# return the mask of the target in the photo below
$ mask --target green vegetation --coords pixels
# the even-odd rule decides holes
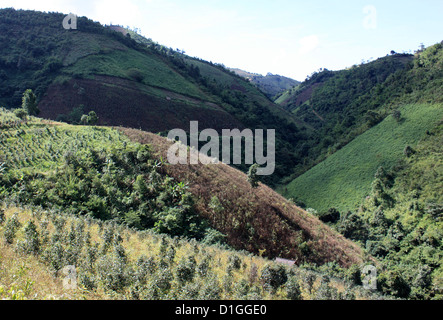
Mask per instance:
[[[106,220],[111,219],[141,229],[153,229],[159,232],[202,239],[209,230],[207,223],[199,218],[193,207],[191,194],[187,190],[187,186],[161,174],[161,164],[151,159],[149,147],[132,143],[115,130],[95,127],[43,126],[36,119],[21,123],[17,117],[17,122],[10,126],[4,125],[1,133],[0,156],[2,167],[0,186],[0,195],[2,199],[9,199],[46,208],[56,208],[80,215],[87,215]],[[4,111],[0,119],[10,118]]]
[[[79,29],[67,31],[60,26],[64,15],[2,8],[0,20],[0,104],[13,112],[0,109],[0,238],[0,298],[15,299],[47,296],[44,286],[63,295],[60,284],[43,276],[37,280],[26,270],[31,265],[42,274],[60,275],[65,265],[72,264],[77,266],[80,288],[71,297],[150,299],[379,299],[379,293],[400,298],[442,299],[442,163],[443,43],[417,51],[415,55],[395,54],[341,71],[322,70],[311,75],[305,82],[275,97],[280,106],[270,101],[271,88],[258,90],[257,86],[222,66],[191,57],[116,26],[107,27],[79,17]],[[190,120],[199,120],[201,128],[276,129],[276,174],[258,179],[255,166],[237,165],[244,173],[224,165],[168,166],[163,161],[169,142],[157,135],[128,128],[95,127],[96,124],[139,128],[162,134],[176,127],[188,129]],[[373,295],[361,290],[361,267],[367,262],[378,266],[378,293]],[[265,185],[281,185],[281,192],[308,210],[301,210]],[[294,259],[299,266],[290,268],[261,257]],[[35,118],[35,115],[79,125],[75,126]]]
[[[330,149],[326,159],[290,183],[285,191],[288,197],[294,197],[298,203],[315,208],[310,211],[348,238],[358,243],[380,262],[378,269],[378,290],[401,298],[438,300],[442,298],[442,242],[443,238],[441,221],[442,207],[442,162],[441,157],[442,117],[443,45],[437,44],[424,50],[418,51],[412,61],[403,68],[393,73],[366,93],[349,102],[370,106],[370,111],[360,118],[360,125],[349,127],[348,136],[353,137],[352,130],[363,132],[343,147]],[[342,71],[335,75],[323,72],[312,77],[325,77],[323,86],[318,85],[304,105],[316,110],[338,95],[333,94],[328,98],[325,89],[332,90],[347,72]],[[324,129],[339,138],[347,130],[329,131]],[[340,116],[335,112],[328,115],[318,110],[317,115],[328,117]],[[351,96],[353,91],[342,90],[338,96]],[[331,107],[339,106],[340,102],[331,100]],[[400,54],[390,59],[404,59]]]
[[[162,163],[154,158],[150,146],[132,142],[119,131],[111,128],[76,126],[54,123],[32,117],[23,120],[3,109],[0,114],[1,135],[0,144],[0,196],[3,203],[0,212],[0,235],[7,244],[0,246],[1,254],[10,257],[6,262],[1,259],[0,294],[2,298],[17,299],[47,298],[62,290],[57,282],[63,279],[63,267],[69,265],[76,266],[79,290],[72,292],[71,298],[188,299],[329,299],[369,299],[375,295],[346,281],[344,276],[345,270],[338,267],[322,269],[322,275],[308,268],[289,268],[251,254],[224,249],[225,236],[208,226],[208,222],[197,213],[193,195],[189,192],[187,184],[173,179],[166,174]],[[49,285],[51,289],[41,289],[48,279],[40,274],[36,279],[25,270],[29,265],[36,265],[39,272],[58,276]],[[215,197],[211,202],[211,209],[219,215],[224,213],[223,204]],[[20,261],[25,268],[17,275],[14,268],[5,268],[15,260]],[[320,280],[325,272],[341,278],[326,284]],[[314,279],[307,287],[304,278]],[[51,298],[62,298],[60,294]]]
[[[23,92],[30,87],[36,95],[41,117],[80,125],[82,115],[94,110],[99,118],[98,124],[131,127],[156,132],[165,132],[175,128],[188,129],[190,120],[198,120],[201,128],[228,129],[238,128],[263,129],[276,129],[278,156],[275,174],[266,178],[266,184],[275,185],[302,162],[306,154],[306,141],[312,139],[312,132],[288,112],[275,104],[253,84],[222,66],[187,56],[183,53],[160,45],[117,26],[106,27],[85,18],[79,18],[77,30],[66,30],[62,28],[63,15],[11,9],[1,9],[0,14],[0,30],[4,31],[0,39],[5,45],[0,48],[0,105],[10,109],[20,107]],[[246,173],[249,167],[244,165],[237,167]],[[12,27],[16,32],[7,34]],[[26,26],[20,21],[27,21]]]
[[[443,125],[441,121],[435,129],[429,131],[422,141],[414,148],[415,152],[409,158],[404,157],[390,170],[378,169],[373,181],[373,188],[370,194],[353,213],[342,214],[340,221],[333,224],[337,229],[349,238],[361,243],[369,253],[380,261],[378,281],[378,289],[384,293],[410,299],[430,299],[441,300],[443,296],[442,284],[443,280],[443,232],[443,205],[442,182],[443,166],[441,137],[443,133]]]
[[[402,120],[400,124],[391,116],[387,117],[384,121],[359,136],[343,148],[330,156],[324,161],[302,175],[286,186],[285,193],[288,197],[292,197],[301,201],[308,207],[314,208],[321,212],[333,207],[345,212],[353,209],[360,204],[361,200],[371,192],[371,185],[375,173],[379,167],[390,168],[405,157],[403,152],[407,145],[416,145],[418,141],[426,135],[426,131],[434,128],[443,115],[443,109],[441,104],[412,104],[401,107]]]
[[[37,116],[40,112],[38,108],[36,99],[37,99],[35,95],[31,89],[27,89],[24,93],[23,95],[22,102],[22,109],[29,115],[33,116]]]
[[[439,43],[423,50],[417,51],[415,55],[395,54],[345,70],[337,71],[322,70],[314,73],[299,86],[288,91],[276,100],[280,104],[306,123],[315,128],[318,134],[304,144],[306,158],[304,166],[299,166],[295,169],[295,173],[284,182],[289,182],[342,148],[358,136],[379,123],[400,107],[408,104],[425,103],[439,103],[443,102],[441,90],[443,78],[443,45]]]
[[[372,293],[351,281],[342,273],[342,279],[304,268],[290,267],[249,254],[201,244],[194,240],[166,236],[148,231],[140,231],[117,224],[113,221],[96,220],[89,216],[77,216],[52,209],[28,208],[19,207],[8,202],[0,208],[5,220],[0,223],[0,298],[17,300],[26,299],[101,299],[196,300],[265,300],[388,299],[376,293]],[[62,287],[68,275],[63,272],[66,266],[75,266],[76,287]],[[8,230],[14,229],[14,235]],[[3,239],[9,240],[5,245]]]

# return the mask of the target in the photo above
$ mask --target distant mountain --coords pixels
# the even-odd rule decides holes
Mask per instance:
[[[238,75],[245,78],[254,84],[271,99],[291,88],[298,86],[301,82],[284,76],[276,75],[269,73],[265,76],[258,74],[251,73],[240,69],[234,68],[228,68]]]

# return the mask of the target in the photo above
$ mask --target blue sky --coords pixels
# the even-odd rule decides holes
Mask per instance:
[[[303,80],[310,74],[320,68],[341,69],[372,59],[384,56],[392,50],[399,52],[414,52],[422,42],[426,47],[443,40],[443,0],[391,0],[387,1],[371,0],[309,0],[274,0],[270,1],[258,0],[124,0],[0,0],[0,7],[9,7],[70,13],[88,17],[103,24],[118,24],[141,29],[141,34],[161,44],[186,51],[188,55],[257,73],[265,74],[269,72]]]

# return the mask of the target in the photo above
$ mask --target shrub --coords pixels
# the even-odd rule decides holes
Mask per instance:
[[[176,276],[180,284],[183,284],[187,282],[191,282],[194,278],[195,273],[196,269],[196,262],[194,256],[189,256],[191,257],[183,257],[178,264],[176,270]]]
[[[258,180],[257,170],[259,167],[259,165],[257,164],[253,164],[249,169],[247,176],[248,177],[248,181],[251,185],[252,188],[257,188],[258,186],[259,178]]]
[[[205,277],[207,276],[210,269],[210,263],[211,257],[209,256],[205,256],[200,262],[197,266],[197,268],[196,270],[199,276],[200,275],[201,277]]]
[[[275,292],[279,288],[286,283],[288,279],[285,267],[281,265],[272,265],[268,264],[263,268],[260,279],[261,279],[264,289],[268,290],[272,290]]]
[[[326,222],[335,223],[340,219],[340,213],[337,209],[333,208],[331,208],[327,211],[319,215],[319,219],[323,222],[328,223]]]
[[[33,221],[29,221],[25,227],[24,230],[25,242],[24,240],[23,248],[26,253],[31,253],[36,254],[39,252],[40,248],[40,243],[39,234],[37,230],[37,228]]]
[[[144,76],[142,72],[138,69],[136,68],[132,68],[127,71],[127,76],[131,79],[138,82],[142,82],[144,78]]]
[[[295,276],[290,276],[285,286],[286,292],[286,297],[290,300],[302,300],[300,286]]]
[[[221,298],[222,292],[223,292],[217,279],[215,276],[211,276],[205,283],[202,288],[200,292],[199,298],[201,299],[208,300],[220,300]]]
[[[28,114],[26,110],[22,108],[19,108],[14,110],[14,115],[19,118],[23,120],[26,119],[26,118]]]
[[[239,270],[241,267],[241,259],[236,255],[233,254],[228,257],[228,269],[231,270]]]
[[[14,213],[11,217],[7,219],[4,232],[4,236],[7,243],[12,244],[16,235],[16,233],[20,227],[20,225],[21,225],[19,221],[16,213]]]
[[[28,115],[35,116],[37,116],[40,112],[40,111],[37,106],[37,98],[31,89],[27,89],[24,93],[22,99],[22,109],[24,109]]]
[[[226,243],[226,238],[228,237],[219,231],[212,228],[207,228],[205,234],[205,235],[201,242],[207,245],[211,245],[220,244],[222,245]]]
[[[125,270],[125,266],[117,257],[113,256],[106,255],[101,257],[97,262],[97,274],[100,281],[105,289],[114,291],[119,292],[123,290],[127,284],[128,280],[126,276]]]
[[[160,290],[161,293],[166,294],[171,288],[171,283],[173,279],[173,275],[169,269],[170,268],[165,268],[163,269],[158,271],[155,278],[154,282],[156,287]]]
[[[361,276],[361,271],[359,266],[355,264],[353,264],[346,272],[345,276],[347,281],[348,281],[354,285],[362,285]]]

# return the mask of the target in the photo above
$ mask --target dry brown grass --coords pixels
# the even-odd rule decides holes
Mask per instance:
[[[197,199],[196,208],[201,215],[209,220],[213,227],[227,235],[229,244],[237,249],[243,249],[258,254],[260,250],[266,250],[264,255],[271,258],[280,257],[294,260],[299,264],[306,262],[323,263],[337,261],[342,267],[363,262],[363,253],[360,247],[342,236],[305,211],[299,208],[267,186],[260,184],[258,188],[252,189],[245,174],[227,165],[221,163],[208,165],[198,164],[174,165],[164,164],[163,171],[177,180],[189,183],[190,190]],[[157,135],[139,130],[118,128],[133,141],[145,144],[150,144],[157,158],[167,159],[167,151],[172,142]],[[222,214],[217,214],[208,206],[212,196],[217,196],[224,208]]]

